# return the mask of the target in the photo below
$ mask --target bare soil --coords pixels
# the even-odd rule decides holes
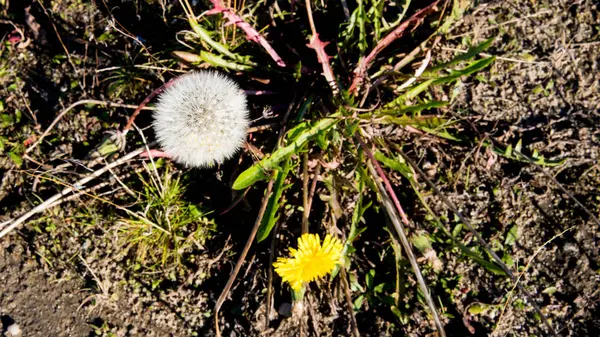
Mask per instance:
[[[548,162],[565,160],[560,166],[541,166],[595,215],[600,218],[600,10],[596,1],[570,1],[514,0],[510,1],[479,1],[434,51],[441,60],[495,35],[493,47],[485,52],[498,57],[492,67],[461,84],[451,109],[455,117],[470,122],[477,139],[471,146],[425,140],[422,152],[409,154],[431,173],[431,178],[474,224],[517,274],[523,272],[520,282],[541,308],[560,336],[600,336],[600,230],[592,218],[535,165],[498,155],[481,144],[488,136],[515,147],[520,139],[523,153],[532,154],[536,150]],[[214,216],[219,228],[210,241],[190,258],[187,272],[157,275],[138,273],[116,240],[114,231],[119,215],[88,200],[64,203],[0,242],[0,315],[3,329],[16,322],[27,336],[214,336],[212,310],[253,223],[262,191],[256,191],[229,213]],[[30,45],[3,51],[1,58],[9,73],[0,80],[6,111],[22,110],[22,122],[1,129],[1,135],[22,144],[30,135],[45,129],[62,108],[83,98],[115,99],[109,91],[110,81],[93,70],[131,63],[142,49],[123,36],[109,43],[86,43],[85,37],[102,35],[110,15],[103,6],[69,0],[51,5],[52,21],[38,5],[27,14],[23,5],[11,3],[12,19],[32,40]],[[444,270],[427,273],[426,277],[445,313],[444,319],[449,336],[549,336],[528,300],[515,290],[509,305],[505,305],[513,284],[504,276],[497,275],[450,249],[437,251]],[[106,131],[120,126],[129,112],[122,108],[80,107],[56,126],[51,146],[46,144],[19,168],[8,156],[8,145],[0,159],[2,181],[0,205],[4,220],[19,215],[57,190],[21,169],[48,169],[37,162],[55,166],[75,158],[83,160]],[[256,336],[265,331],[266,289],[270,239],[254,247],[222,311],[221,327],[225,336]],[[169,45],[179,28],[163,22],[158,3],[122,2],[112,15],[156,50]],[[372,306],[356,315],[363,336],[433,336],[433,328],[423,308],[412,306],[409,324],[400,324],[385,306]],[[323,292],[308,292],[312,311],[306,335],[350,335],[348,316],[339,288],[322,284]],[[227,187],[239,171],[237,160],[212,171],[191,171],[187,197],[222,212],[233,202]],[[389,258],[379,256],[387,234],[379,228],[363,238],[356,257],[364,266],[360,277],[372,266],[389,268]],[[269,330],[273,336],[299,335],[298,324],[285,316],[290,294],[276,292]],[[131,93],[122,93],[124,103],[135,104],[160,83],[162,73],[150,72],[149,80]],[[460,225],[438,197],[426,195],[435,212],[449,219],[450,227]],[[429,220],[415,202],[412,216],[425,227]],[[76,164],[69,172],[55,172],[58,179],[87,172]],[[53,29],[57,29],[71,55],[67,57]],[[31,14],[40,25],[38,32],[26,23]],[[474,242],[466,230],[459,232],[466,245]],[[378,214],[365,216],[374,223],[386,221]],[[12,26],[1,23],[2,35],[13,32]],[[416,290],[407,301],[416,304]],[[284,238],[293,229],[281,228]],[[405,286],[414,288],[414,280],[408,279]],[[151,26],[156,35],[144,33]],[[262,114],[257,107],[254,118]]]

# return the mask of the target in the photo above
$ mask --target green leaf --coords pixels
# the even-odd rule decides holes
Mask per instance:
[[[360,174],[363,180],[362,180],[368,188],[374,191],[378,189],[375,183],[368,173],[366,167],[362,166],[357,166],[357,170]]]
[[[212,64],[211,65],[233,70],[240,71],[248,71],[253,69],[253,66],[241,64],[226,60],[220,56],[214,54],[206,51],[201,51],[200,54],[201,59],[208,63]]]
[[[497,275],[507,276],[504,270],[499,266],[495,263],[487,261],[479,256],[479,255],[473,253],[472,255],[468,254],[467,255],[477,263],[489,271]]]
[[[267,238],[279,218],[278,214],[281,206],[280,200],[283,192],[286,188],[284,182],[290,170],[290,160],[289,158],[284,162],[282,170],[278,170],[275,177],[275,181],[273,185],[273,190],[263,217],[257,233],[257,242],[260,242]]]
[[[547,294],[551,296],[559,290],[557,289],[559,288],[552,286],[543,290],[542,293],[543,293]]]
[[[521,153],[522,147],[522,139],[519,139],[515,147],[515,152],[520,153]]]
[[[9,152],[8,155],[10,159],[14,162],[16,166],[20,167],[23,163],[21,156],[13,152]]]
[[[289,142],[296,140],[301,134],[305,132],[310,128],[310,124],[307,122],[302,122],[291,129],[287,132],[286,136],[286,140]]]
[[[238,190],[246,188],[258,181],[266,179],[269,172],[277,167],[280,162],[291,155],[299,153],[307,142],[313,139],[319,134],[328,130],[339,122],[341,114],[339,112],[330,116],[323,118],[317,122],[310,128],[304,131],[300,134],[288,145],[278,149],[269,156],[263,159],[246,170],[239,175],[233,184],[233,189]]]
[[[259,165],[255,164],[240,174],[234,182],[232,188],[235,190],[240,190],[246,188],[250,186],[254,183],[258,181],[267,179],[269,177],[265,170]]]
[[[364,295],[361,295],[357,297],[354,302],[353,305],[355,311],[359,311],[361,308],[364,301]]]
[[[351,291],[356,292],[364,292],[365,290],[360,284],[358,281],[357,277],[353,274],[349,274],[350,286]]]
[[[412,87],[403,94],[384,106],[386,108],[405,105],[406,101],[414,98],[422,92],[429,88],[431,85],[448,84],[457,80],[462,76],[468,76],[489,66],[496,58],[492,56],[493,57],[486,58],[471,62],[467,67],[459,70],[451,70],[449,75],[442,77],[433,79],[429,79]]]
[[[1,125],[0,127],[5,128],[11,126],[14,122],[14,120],[12,116],[7,114],[2,114],[0,115],[1,121]]]
[[[22,113],[21,110],[17,109],[15,111],[15,119],[16,123],[19,123],[20,122],[22,117]]]
[[[509,253],[504,252],[502,257],[502,261],[510,268],[512,268],[514,265],[514,261],[512,257]]]
[[[307,97],[298,110],[295,120],[296,123],[300,122],[304,117],[306,113],[309,109],[315,97],[315,94],[311,94],[311,95]],[[302,77],[301,73],[298,78]]]
[[[468,307],[468,310],[469,314],[473,315],[477,315],[483,313],[489,309],[489,305],[481,303],[474,303]]]
[[[387,284],[384,282],[385,283],[381,283],[374,287],[373,290],[376,293],[383,293],[384,289],[386,288]]]
[[[401,100],[399,101],[396,100],[392,103],[396,103],[393,105],[402,105],[408,100],[412,99],[428,88],[435,83],[436,79],[429,79],[425,81],[416,85],[416,86],[412,87],[402,95],[400,96]],[[389,103],[386,107],[391,105]]]
[[[323,150],[327,150],[328,147],[330,143],[330,140],[327,134],[323,132],[318,134],[315,139],[316,144]]]
[[[457,237],[460,233],[461,232],[463,227],[462,223],[459,223],[454,227],[452,231],[452,235],[453,237]]]
[[[368,289],[372,290],[374,286],[375,269],[371,269],[365,276],[366,285]]]
[[[562,165],[567,159],[555,160],[547,160],[535,150],[534,151],[530,158],[528,158],[520,151],[516,148],[522,146],[519,141],[514,149],[510,143],[504,150],[499,147],[496,147],[486,142],[486,146],[492,146],[494,153],[509,159],[518,161],[526,163],[534,163],[538,165],[543,166],[552,167]]]
[[[430,238],[426,235],[413,235],[410,240],[415,247],[421,252],[424,252],[429,249],[432,249],[431,241]]]
[[[491,37],[475,47],[471,47],[468,51],[457,56],[453,59],[451,61],[434,66],[434,67],[426,72],[430,74],[438,71],[444,69],[451,67],[463,61],[467,61],[472,59],[476,56],[490,47],[494,41],[496,37]]]
[[[402,320],[403,316],[402,312],[400,311],[398,307],[394,305],[395,306],[391,306],[390,309],[394,315],[395,315],[400,319]]]
[[[435,80],[433,84],[445,84],[450,83],[456,80],[462,76],[468,76],[485,68],[495,61],[495,56],[490,57],[471,62],[468,66],[460,70],[452,70],[449,75]]]
[[[393,158],[386,157],[382,152],[376,151],[374,154],[375,159],[380,162],[385,166],[389,168],[399,172],[403,176],[408,179],[412,179],[412,172],[410,168],[406,163],[403,158],[400,157],[391,159]]]
[[[505,245],[509,245],[510,246],[514,245],[516,241],[518,238],[518,233],[517,226],[515,225],[513,225],[508,232],[505,239]]]
[[[153,279],[151,285],[151,289],[154,290],[159,287],[161,283],[164,280],[160,279]]]
[[[366,23],[368,19],[365,12],[363,2],[359,0],[356,4],[357,6],[350,16],[348,22],[348,24],[343,33],[345,37],[344,41],[342,45],[350,47],[358,46],[359,50],[364,53],[368,46],[367,38]],[[358,39],[355,39],[355,32],[358,31]]]
[[[446,119],[435,116],[428,116],[414,117],[403,115],[405,116],[383,116],[378,118],[372,119],[372,123],[383,124],[394,124],[404,126],[408,125],[429,132],[432,130],[441,128],[452,125],[454,123]]]
[[[234,59],[236,58],[236,55],[229,51],[229,49],[224,45],[219,43],[211,38],[208,32],[203,28],[198,23],[195,18],[189,17],[191,18],[187,21],[196,35],[213,48],[218,51],[222,54]]]
[[[510,143],[506,148],[505,153],[504,151],[504,156],[510,158],[512,157],[512,146]]]
[[[430,101],[425,103],[407,106],[399,106],[398,108],[390,109],[383,109],[374,111],[373,114],[396,115],[412,113],[419,113],[424,110],[429,110],[444,107],[450,103],[447,101]],[[364,115],[359,115],[362,117]]]

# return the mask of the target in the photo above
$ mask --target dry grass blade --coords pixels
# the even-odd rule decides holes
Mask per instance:
[[[89,195],[113,183],[127,178],[144,170],[144,166],[118,176],[113,174],[109,179],[102,182],[98,184],[77,192],[66,197],[60,199],[53,203],[48,205],[47,209],[57,206],[61,204],[81,197],[85,195]],[[2,224],[0,224],[0,229],[2,229]]]
[[[516,277],[497,254],[493,251],[487,242],[483,239],[479,233],[467,219],[462,214],[457,208],[449,199],[445,197],[437,187],[427,176],[412,159],[405,154],[400,148],[396,148],[401,155],[428,185],[434,190],[435,194],[439,196],[443,203],[454,213],[455,213],[461,222],[466,225],[469,230],[475,237],[478,242],[511,279],[511,281],[515,283],[521,292],[528,298],[537,314],[541,317],[544,323],[553,336],[558,336],[545,315],[542,313],[541,309],[537,303],[532,297],[517,281]]]
[[[410,224],[385,174],[371,152],[362,140],[359,135],[356,135],[356,139],[369,158],[367,165],[370,173],[377,186],[379,194],[381,197],[385,208],[394,226],[396,232],[405,251],[418,282],[420,288],[430,309],[433,318],[437,329],[440,336],[444,337],[446,336],[444,328],[439,316],[436,305],[432,298],[427,285],[423,277],[410,244],[406,235],[402,221],[406,225]]]
[[[1,238],[26,221],[32,216],[46,209],[54,204],[59,200],[69,194],[81,188],[90,181],[97,178],[111,169],[123,164],[137,156],[146,150],[146,146],[135,150],[126,155],[81,179],[70,186],[63,189],[61,192],[56,194],[13,221],[3,229],[0,232],[0,238]],[[155,145],[152,142],[150,146]]]
[[[39,145],[42,141],[50,132],[59,121],[70,111],[76,107],[80,105],[90,104],[103,105],[109,107],[119,107],[133,109],[137,109],[139,115],[139,110],[154,110],[154,108],[149,107],[124,104],[92,99],[85,99],[76,102],[71,105],[62,111],[53,121],[50,125],[38,139],[36,142],[26,149],[25,154],[29,153]]]
[[[340,268],[340,275],[345,298],[346,300],[347,310],[349,311],[350,321],[351,319],[352,330],[354,337],[359,337],[360,333],[358,329],[358,326],[354,312],[353,304],[351,298],[350,292],[350,288],[347,280],[347,276],[345,268]]]
[[[573,195],[573,193],[566,189],[556,178],[546,171],[543,167],[536,163],[534,159],[524,154],[520,151],[513,149],[514,152],[521,156],[529,162],[534,166],[543,174],[549,179],[564,193],[578,205],[593,221],[596,225],[600,227],[600,220],[580,201]],[[492,139],[493,142],[498,143],[498,141]]]
[[[272,306],[272,294],[273,286],[272,288],[273,278],[273,268],[268,268],[267,291],[267,301],[265,319],[265,329],[268,329],[270,321],[270,314]],[[271,246],[269,254],[269,262],[268,266],[272,266],[275,259],[275,253],[277,246],[277,240],[280,224],[279,220],[273,229],[273,233],[271,242]]]
[[[303,162],[302,166],[303,174],[302,172],[303,178],[303,186],[302,190],[303,198],[303,208],[302,227],[301,225],[302,230],[302,234],[308,233],[308,223],[309,211],[307,210],[308,200],[308,193],[309,195],[308,188],[309,177],[308,168],[308,153],[305,152],[303,155]]]
[[[316,187],[321,168],[321,163],[320,160],[314,170],[314,176],[310,186],[310,191],[308,188],[308,179],[309,181],[308,172],[308,167],[306,169],[304,177],[303,196],[303,207],[304,207],[302,219],[302,233],[309,233],[309,218],[312,206],[312,203],[316,189]],[[306,166],[308,165],[307,160],[305,160]]]
[[[221,336],[219,325],[219,312],[222,305],[226,299],[237,276],[245,260],[245,258],[255,238],[268,204],[275,179],[276,170],[272,174],[263,198],[261,207],[258,214],[254,225],[246,243],[230,276],[222,292],[216,302],[214,310],[215,310],[214,318],[215,322],[215,330],[217,337]]]
[[[549,244],[556,239],[560,237],[569,231],[574,229],[576,227],[571,227],[554,236],[549,240],[539,247],[534,254],[530,257],[525,266],[523,270],[519,275],[509,293],[499,317],[496,325],[496,329],[501,326],[501,322],[507,307],[510,303],[512,299],[514,290],[518,286],[519,282],[522,277],[528,270],[530,266],[533,261],[542,250]]]

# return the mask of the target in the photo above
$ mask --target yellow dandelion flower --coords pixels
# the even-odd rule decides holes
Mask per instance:
[[[340,240],[327,234],[322,245],[318,234],[303,234],[298,240],[298,249],[289,248],[291,258],[279,258],[273,265],[276,271],[282,278],[284,282],[288,282],[293,290],[297,291],[301,290],[303,283],[312,281],[317,278],[322,277],[332,272],[337,263],[339,262],[343,248],[343,246]]]

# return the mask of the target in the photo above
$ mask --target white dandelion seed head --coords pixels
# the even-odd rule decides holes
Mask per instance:
[[[217,163],[221,163],[236,153],[241,147],[246,137],[250,121],[248,115],[245,92],[234,82],[218,72],[208,71],[201,71],[188,73],[180,77],[160,95],[155,109],[153,127],[159,143],[163,151],[177,161],[191,167],[203,167],[212,166]]]

